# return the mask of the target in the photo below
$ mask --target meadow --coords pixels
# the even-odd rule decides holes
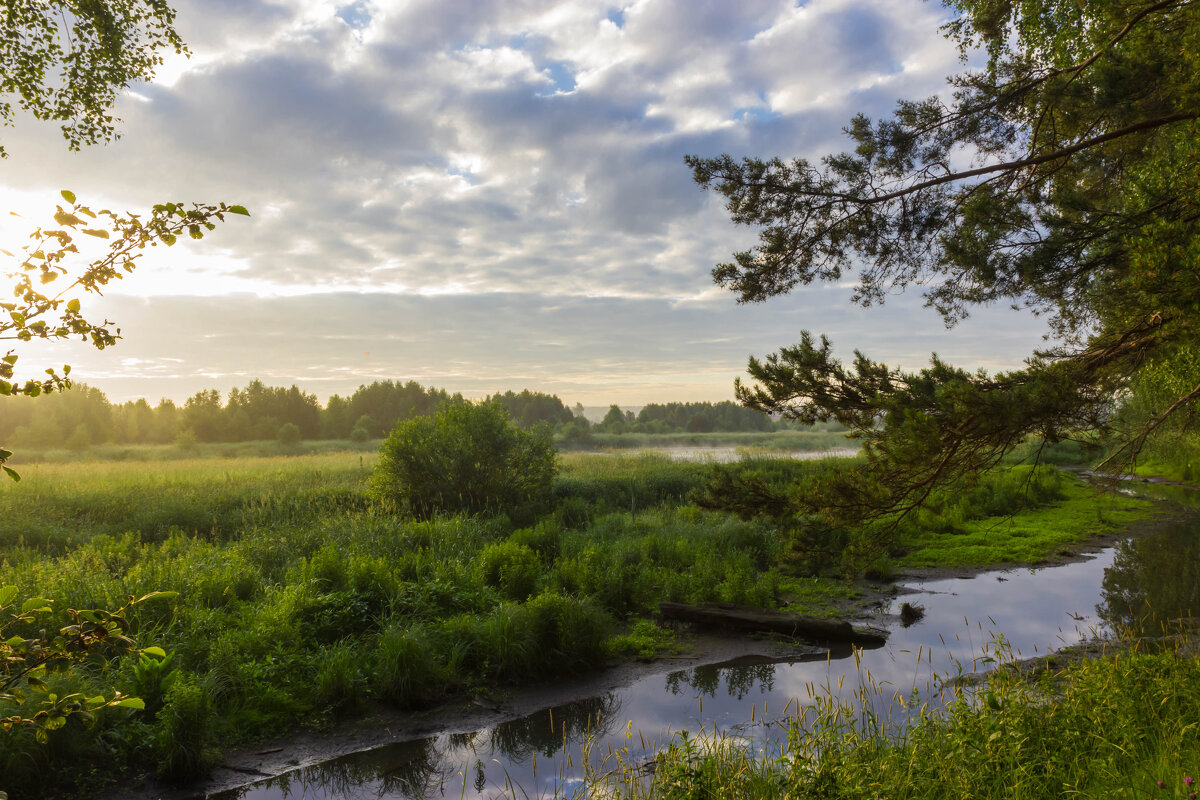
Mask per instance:
[[[503,516],[441,517],[419,522],[374,507],[365,488],[375,454],[351,451],[318,454],[26,464],[21,482],[0,485],[0,584],[54,601],[53,625],[64,624],[67,608],[113,608],[150,591],[174,591],[179,596],[135,607],[129,621],[139,645],[162,647],[170,660],[126,657],[93,663],[89,671],[49,676],[54,692],[95,692],[109,686],[145,699],[147,710],[108,709],[90,730],[69,721],[40,744],[28,729],[10,732],[0,754],[0,771],[15,797],[64,792],[147,769],[174,779],[199,775],[226,747],[367,712],[382,704],[401,709],[426,707],[456,697],[502,692],[506,686],[591,670],[618,658],[648,657],[680,643],[651,622],[657,602],[716,600],[829,614],[858,592],[835,558],[825,569],[804,568],[788,557],[788,543],[775,522],[698,509],[691,501],[715,469],[760,471],[790,481],[823,462],[751,460],[732,465],[674,461],[660,456],[564,455],[554,485],[554,509],[533,523],[517,524]],[[1096,496],[1061,472],[1018,468],[985,478],[973,492],[949,497],[906,533],[884,572],[937,552],[936,563],[1037,559],[1147,510],[1137,501],[1115,497],[1098,517]],[[1003,525],[1052,512],[1053,536],[1006,536]],[[1019,549],[961,550],[949,544],[974,537],[1013,542]],[[1031,503],[1042,510],[1012,513]]]

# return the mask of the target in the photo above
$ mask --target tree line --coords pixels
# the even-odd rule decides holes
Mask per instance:
[[[36,399],[14,396],[0,398],[0,439],[24,447],[65,447],[79,450],[95,444],[166,444],[186,442],[223,443],[277,439],[285,426],[293,426],[302,440],[381,439],[401,421],[434,415],[447,402],[463,402],[463,395],[417,383],[388,380],[364,384],[348,396],[332,395],[323,407],[315,395],[296,387],[274,387],[255,379],[242,388],[233,388],[226,396],[216,389],[201,390],[180,404],[165,398],[152,406],[145,398],[113,404],[100,389],[82,384]],[[508,391],[488,396],[483,402],[501,404],[518,428],[546,425],[569,444],[584,445],[593,433],[655,433],[773,431],[786,424],[728,401],[649,404],[635,414],[613,405],[602,422],[590,423],[579,404],[569,409],[558,396],[526,389],[520,392]]]

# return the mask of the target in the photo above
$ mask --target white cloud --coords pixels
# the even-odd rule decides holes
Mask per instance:
[[[132,211],[166,199],[240,202],[254,217],[230,220],[203,241],[156,253],[111,298],[125,310],[152,296],[173,314],[142,310],[116,352],[131,362],[110,367],[105,380],[124,381],[142,359],[158,365],[185,352],[189,365],[160,387],[192,385],[198,373],[316,381],[345,388],[372,377],[411,376],[490,389],[565,386],[586,402],[606,400],[605,379],[631,402],[660,390],[722,396],[747,355],[791,342],[801,324],[761,306],[723,312],[758,338],[715,329],[707,313],[732,303],[708,278],[712,266],[752,241],[753,231],[732,227],[715,198],[697,189],[682,162],[683,154],[815,155],[847,145],[839,131],[855,111],[885,114],[897,98],[930,95],[956,67],[955,54],[936,29],[945,11],[920,0],[815,0],[799,8],[789,0],[589,2],[317,0],[181,0],[177,24],[195,54],[120,104],[122,140],[70,154],[53,127],[22,120],[5,132],[4,199],[25,209],[54,202],[60,187]],[[847,347],[870,341],[880,313],[864,314],[815,290],[780,302],[790,308],[822,297],[818,326],[839,330]],[[371,336],[387,343],[368,360],[336,354],[314,328],[363,326],[365,303]],[[996,341],[997,364],[1017,364],[1028,343]],[[500,327],[508,343],[498,346],[496,319],[508,319],[509,303],[523,311]],[[907,334],[904,355],[926,351],[926,340]],[[427,314],[425,308],[453,309],[455,324]],[[189,339],[154,327],[170,323],[194,332]],[[405,348],[439,356],[414,366]],[[230,306],[243,309],[235,325],[221,316]]]

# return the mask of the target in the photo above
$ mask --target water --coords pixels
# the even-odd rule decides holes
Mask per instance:
[[[733,463],[749,457],[809,461],[830,458],[853,458],[860,452],[856,447],[838,447],[815,450],[778,450],[735,446],[721,447],[692,447],[680,446],[678,447],[657,447],[619,449],[600,451],[586,451],[590,455],[634,456],[646,454],[664,456],[676,461],[687,461],[711,463]]]
[[[910,627],[893,626],[887,646],[848,657],[776,663],[761,658],[646,677],[624,688],[469,733],[440,735],[386,746],[345,757],[212,797],[222,800],[318,800],[322,798],[537,797],[571,793],[582,781],[585,740],[596,764],[612,751],[628,748],[627,761],[648,760],[677,731],[720,733],[753,747],[769,749],[786,734],[779,720],[815,695],[827,695],[866,704],[878,717],[904,717],[914,707],[900,699],[916,691],[918,703],[934,695],[933,675],[947,676],[990,668],[1000,635],[1016,657],[1028,657],[1082,641],[1120,625],[1139,624],[1151,630],[1162,620],[1188,615],[1200,605],[1200,515],[1194,515],[1150,535],[1122,542],[1083,561],[1053,567],[990,572],[971,579],[950,579],[910,584],[915,593],[898,598],[923,605],[926,616]]]

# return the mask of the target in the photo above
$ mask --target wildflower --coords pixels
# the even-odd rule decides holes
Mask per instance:
[[[1165,788],[1165,782],[1161,780],[1157,780],[1156,783],[1157,787],[1161,789],[1161,788]]]
[[[1193,784],[1194,780],[1192,776],[1186,776],[1184,779],[1184,785],[1190,788]]]

